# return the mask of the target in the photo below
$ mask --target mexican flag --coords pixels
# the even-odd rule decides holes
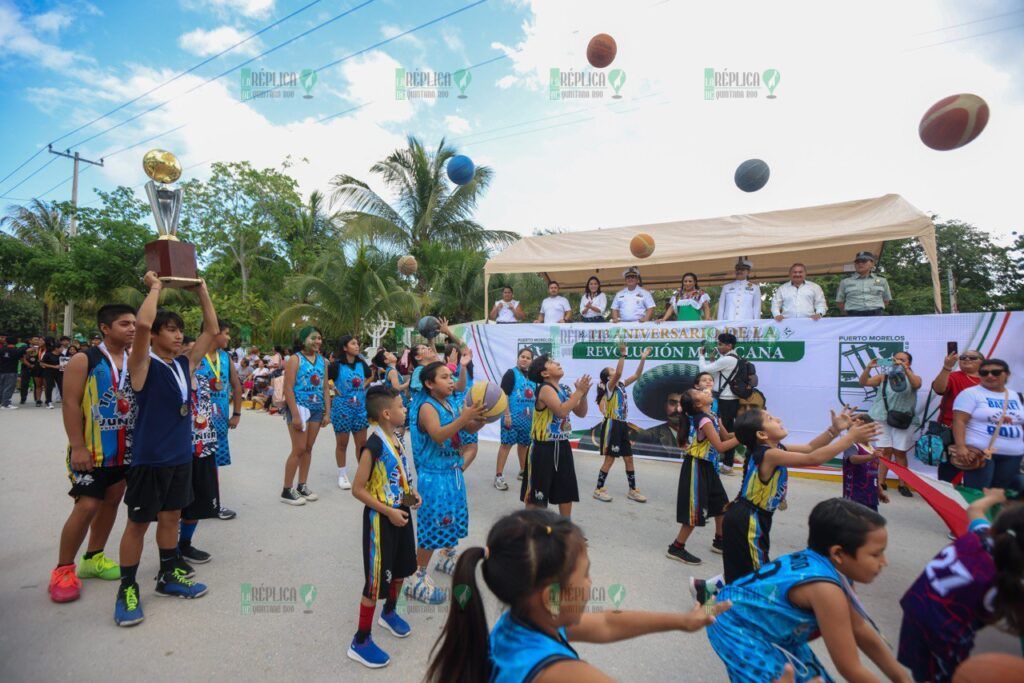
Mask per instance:
[[[941,481],[931,476],[915,472],[891,460],[882,459],[891,470],[916,491],[932,507],[955,536],[960,536],[967,532],[968,520],[966,509],[972,502],[983,495],[983,491],[958,484],[963,474],[959,474],[954,478],[955,483]],[[990,510],[989,517],[994,516],[996,510]]]

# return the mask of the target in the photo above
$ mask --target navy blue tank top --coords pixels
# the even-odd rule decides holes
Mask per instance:
[[[138,411],[133,439],[133,451],[132,466],[144,465],[149,466],[168,467],[191,463],[192,454],[191,391],[186,392],[186,410],[182,411],[182,399],[174,371],[158,360],[151,358],[148,373],[143,388],[136,392]],[[190,386],[189,359],[183,355],[173,360],[185,373],[186,381]]]

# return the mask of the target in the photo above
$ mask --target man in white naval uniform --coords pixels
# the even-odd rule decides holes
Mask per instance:
[[[717,308],[717,319],[725,321],[756,320],[761,319],[761,291],[759,285],[748,280],[752,264],[749,260],[740,257],[735,266],[735,280],[723,286]]]

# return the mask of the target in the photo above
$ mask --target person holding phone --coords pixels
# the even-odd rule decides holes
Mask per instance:
[[[920,419],[916,416],[917,392],[923,381],[911,369],[912,357],[909,352],[900,351],[887,358],[873,358],[863,370],[859,378],[860,387],[877,387],[875,398],[868,414],[883,428],[875,444],[882,458],[892,458],[902,466],[907,467],[906,453],[913,446]],[[886,465],[880,461],[878,477],[880,494],[888,488],[885,479],[887,471]],[[912,492],[903,482],[898,481],[898,492],[905,497],[912,497]],[[877,368],[882,369],[880,373],[872,375],[871,371]]]

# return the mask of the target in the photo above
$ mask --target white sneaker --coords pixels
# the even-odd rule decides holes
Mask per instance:
[[[457,556],[456,551],[454,549],[447,551],[440,551],[438,559],[434,569],[450,576],[454,574]]]
[[[9,410],[15,410],[19,409],[19,406],[12,404],[5,407]]]
[[[345,490],[351,490],[351,483],[346,474],[340,474],[338,480],[338,485],[340,489]]]
[[[494,480],[494,488],[498,490],[505,491],[509,489],[509,487],[507,483],[504,479],[502,475],[497,475]]]
[[[52,410],[54,409],[54,407],[52,403],[47,403],[46,405],[47,409]]]

